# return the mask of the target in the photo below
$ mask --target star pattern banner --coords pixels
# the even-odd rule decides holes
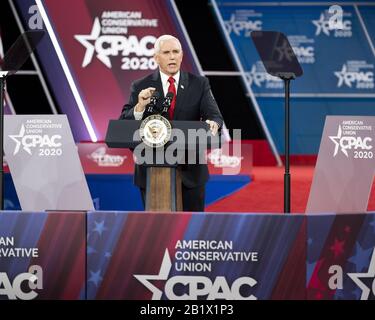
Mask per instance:
[[[254,45],[250,37],[252,31],[271,30],[282,32],[287,36],[295,54],[301,65],[304,72],[303,76],[293,83],[293,94],[303,96],[324,95],[328,94],[338,96],[343,94],[370,95],[375,96],[375,53],[372,40],[375,36],[375,30],[371,21],[375,20],[375,6],[371,3],[355,6],[338,1],[340,12],[330,10],[330,3],[324,6],[324,1],[316,4],[312,3],[289,3],[285,0],[286,6],[272,5],[263,6],[255,2],[231,0],[216,1],[221,18],[234,50],[245,73],[246,81],[256,95],[266,97],[283,94],[284,85],[282,80],[267,74]],[[334,16],[334,12],[338,12],[339,17]]]
[[[375,212],[363,214],[327,214],[318,216],[300,215],[217,213],[203,214],[195,213],[99,212],[64,212],[30,213],[14,212],[2,212],[0,219],[0,299],[68,299],[191,300],[217,299],[244,300],[266,299],[321,300],[371,300],[375,298]]]
[[[351,215],[342,215],[308,216],[307,221],[307,299],[318,300],[324,299],[331,300],[375,300],[375,214],[369,214],[363,215],[353,214]]]

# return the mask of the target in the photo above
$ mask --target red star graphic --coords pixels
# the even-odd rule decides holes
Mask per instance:
[[[322,300],[323,296],[324,295],[320,292],[317,292],[315,297],[316,297],[317,300]]]
[[[344,229],[344,230],[346,233],[350,233],[351,231],[351,227],[350,226],[346,226]]]
[[[340,241],[336,239],[335,238],[334,243],[330,248],[331,250],[334,254],[334,258],[336,258],[344,252],[344,241]]]

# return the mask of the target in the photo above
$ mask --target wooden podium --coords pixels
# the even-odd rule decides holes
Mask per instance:
[[[169,164],[164,162],[157,164],[153,163],[145,165],[147,167],[145,209],[147,211],[168,212],[179,211],[183,211],[182,202],[182,188],[180,172],[178,166],[179,163]],[[105,140],[106,144],[111,148],[128,148],[133,149],[143,142],[140,136],[139,131],[142,121],[140,120],[110,120]],[[206,122],[198,121],[171,121],[172,131],[176,129],[180,129],[187,138],[188,129],[203,129],[209,133],[209,127]],[[184,143],[177,147],[186,150],[196,149],[199,152],[204,152],[207,146],[211,146],[211,140],[209,139],[203,149],[196,141],[192,142],[186,138]],[[164,160],[164,146],[157,150],[163,153]],[[145,148],[151,148],[145,145],[144,145]],[[212,138],[211,134],[207,135]],[[165,146],[167,148],[168,142]]]

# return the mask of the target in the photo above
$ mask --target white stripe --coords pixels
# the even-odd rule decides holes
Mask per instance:
[[[224,2],[219,5],[224,6],[328,6],[332,5],[349,6],[359,5],[366,6],[364,5],[373,6],[375,5],[375,3],[365,2],[347,2],[343,3],[333,2],[230,2],[226,3]]]
[[[92,141],[93,142],[97,142],[97,138],[81,97],[76,86],[69,68],[55,34],[44,7],[41,0],[36,0],[36,3],[39,9],[41,15],[45,24],[53,45],[55,49],[60,62],[68,82],[79,109],[82,117]]]
[[[275,144],[266,124],[259,106],[250,86],[245,78],[245,72],[232,42],[227,32],[222,18],[219,10],[215,0],[211,0],[213,7],[220,24],[226,40],[229,47],[236,63],[237,67],[240,71],[243,81],[246,86],[248,90],[249,95],[260,122],[265,134],[269,144],[276,159],[278,166],[282,166],[282,162],[280,156],[277,151]]]
[[[15,75],[38,75],[38,72],[34,70],[22,70],[18,71]]]
[[[240,76],[242,75],[241,72],[237,71],[203,71],[203,74],[207,76]]]
[[[329,93],[319,93],[315,94],[311,93],[292,93],[291,92],[290,97],[295,98],[375,98],[375,94],[367,93],[360,94],[350,93],[345,94],[345,93],[341,94]],[[257,97],[276,97],[274,98],[284,97],[284,94],[278,93],[255,93],[256,98]]]
[[[7,91],[8,90],[4,90],[4,104],[8,106],[12,114],[15,114],[14,106],[13,105],[9,95]],[[4,57],[3,45],[1,35],[1,29],[0,32],[0,58],[3,59]],[[1,67],[0,69],[1,70]],[[1,72],[0,73],[1,75]]]
[[[34,55],[35,54],[31,54],[31,59],[36,70],[37,70],[37,74],[41,83],[43,89],[50,107],[53,114],[58,114],[58,113],[53,100],[50,93],[47,85],[40,68],[38,63]],[[26,32],[25,31],[19,17],[16,9],[12,1],[13,0],[8,0],[10,6],[14,16],[17,24],[22,34],[23,33]]]
[[[370,47],[375,58],[375,51],[374,44],[373,44],[368,32],[368,31],[364,22],[362,16],[359,11],[358,7],[355,4],[354,6],[355,10],[359,19],[361,25],[366,37]]]
[[[13,104],[7,91],[5,91],[5,100],[12,114],[14,115],[16,114]]]
[[[2,43],[1,32],[0,35],[0,58],[3,59],[4,57],[3,44]]]

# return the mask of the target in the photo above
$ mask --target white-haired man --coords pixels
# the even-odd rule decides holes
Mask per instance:
[[[172,92],[174,95],[169,112],[169,116],[171,120],[182,120],[197,121],[202,120],[208,123],[213,134],[217,133],[223,123],[223,119],[216,102],[211,92],[210,86],[207,78],[201,76],[197,76],[180,70],[183,57],[183,51],[180,41],[176,38],[170,35],[163,35],[157,39],[154,46],[155,50],[154,54],[154,58],[159,67],[157,71],[147,76],[132,83],[130,99],[128,103],[123,107],[120,119],[141,120],[146,107],[150,102],[152,95],[156,91],[165,96],[168,92]],[[204,211],[205,185],[209,177],[207,165],[203,164],[186,164],[178,167],[181,173],[182,185],[183,211]],[[141,189],[143,201],[144,199],[146,184],[146,168],[143,166],[136,165],[134,182]]]

